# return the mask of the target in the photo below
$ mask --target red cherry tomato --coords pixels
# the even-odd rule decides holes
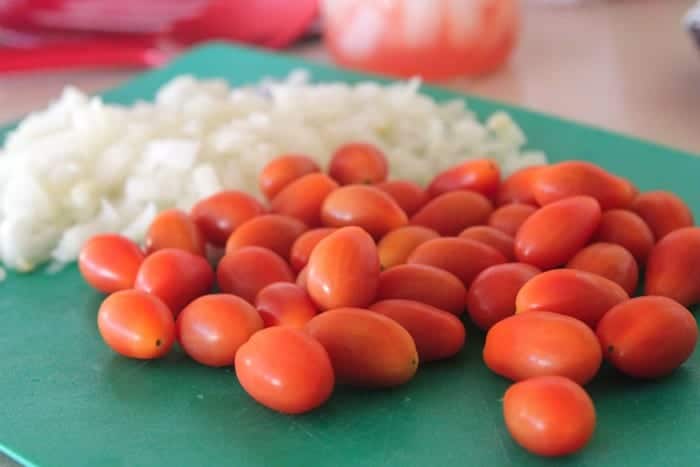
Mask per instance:
[[[391,196],[408,216],[412,216],[416,212],[428,201],[428,196],[424,189],[415,183],[409,181],[399,180],[393,180],[376,184],[375,187],[383,191]]]
[[[653,191],[640,194],[635,200],[632,208],[647,224],[652,230],[657,242],[670,232],[681,228],[693,226],[694,222],[693,216],[691,211],[687,204],[679,197],[671,192],[661,191]]]
[[[374,301],[379,281],[380,265],[376,245],[370,236],[360,227],[345,227],[338,230],[319,242],[311,254],[307,267],[308,271],[306,279],[309,294],[318,307],[323,310],[351,306],[360,307],[367,306]]]
[[[212,294],[197,298],[181,311],[176,321],[178,340],[184,351],[193,359],[202,364],[215,367],[233,365],[237,350],[256,332],[263,328],[263,322],[260,316],[252,306],[242,299],[233,295],[225,294]]]
[[[603,212],[599,226],[594,236],[595,241],[619,244],[630,252],[635,258],[640,267],[646,264],[648,255],[654,245],[654,235],[649,227],[644,220],[632,211],[624,210],[610,210]]]
[[[522,263],[506,263],[492,266],[485,269],[474,279],[468,292],[467,305],[467,310],[472,321],[481,329],[487,330],[499,321],[515,314],[516,308],[516,298],[519,291],[525,283],[540,273],[541,271],[533,266]]]
[[[257,294],[268,285],[277,282],[293,282],[294,277],[287,263],[278,255],[269,249],[258,247],[245,247],[225,255],[219,263],[216,274],[219,287],[223,292],[237,295],[254,305]]]
[[[382,237],[377,246],[381,264],[383,269],[388,269],[401,264],[405,263],[408,257],[415,249],[419,245],[434,238],[438,238],[439,234],[433,230],[425,227],[414,225],[407,225],[391,231]]]
[[[645,294],[666,296],[675,300],[686,307],[700,302],[700,227],[687,227],[672,231],[663,237],[654,247],[649,255],[646,273]]]
[[[290,259],[291,247],[298,237],[307,230],[307,226],[302,222],[292,217],[275,214],[267,214],[250,219],[233,232],[226,244],[226,253],[231,253],[244,247],[255,246],[266,248],[274,252],[286,260]]]
[[[488,220],[488,225],[504,232],[512,236],[515,236],[520,227],[530,215],[537,211],[537,207],[527,204],[511,203],[502,205],[491,213]]]
[[[204,237],[197,226],[187,213],[177,209],[169,209],[158,214],[151,224],[147,232],[145,243],[146,250],[149,254],[162,249],[169,248],[176,248],[201,256],[205,255],[206,242]]]
[[[259,176],[259,188],[268,200],[272,200],[280,191],[296,179],[308,174],[321,171],[319,167],[312,159],[307,156],[294,154],[290,154],[277,157],[265,166]]]
[[[382,182],[386,179],[388,172],[388,164],[385,155],[376,147],[370,144],[362,143],[350,143],[342,146],[336,150],[331,159],[329,167],[329,175],[336,180],[342,185],[355,184],[373,184]]]
[[[248,220],[264,213],[266,209],[255,198],[243,192],[231,190],[219,192],[198,202],[193,207],[190,214],[195,223],[207,240],[214,245],[220,247],[225,246],[227,239],[236,228]]]
[[[409,219],[411,224],[424,226],[432,229],[444,236],[455,236],[469,226],[485,224],[493,209],[491,202],[481,194],[469,191],[455,191],[438,196],[426,204]]]
[[[630,252],[621,246],[611,243],[604,243],[600,242],[591,244],[578,252],[567,264],[567,268],[575,269],[592,273],[597,274],[619,284],[629,295],[633,294],[637,287],[639,275],[639,269],[636,261]]]
[[[656,378],[668,375],[687,360],[693,352],[697,343],[698,335],[697,322],[691,313],[680,304],[669,298],[656,296],[646,296],[632,299],[613,307],[600,321],[596,331],[607,360],[618,369],[627,375],[638,378]]]
[[[130,289],[116,292],[105,299],[99,309],[97,318],[98,328],[101,335],[106,344],[116,352],[127,357],[141,359],[152,359],[159,358],[168,353],[175,340],[175,325],[172,313],[164,303],[157,297],[142,291]]]
[[[533,186],[535,178],[540,169],[546,166],[541,165],[536,165],[519,169],[503,180],[503,182],[500,186],[497,198],[497,203],[499,206],[511,203],[519,203],[535,205],[537,204],[534,193]]]
[[[595,408],[590,397],[582,387],[567,378],[555,376],[545,376],[531,379],[514,384],[506,392],[503,398],[503,411],[505,422],[509,432],[516,442],[528,451],[541,456],[564,456],[580,450],[587,445],[595,430],[596,420]]]
[[[80,272],[87,283],[99,291],[108,293],[133,288],[139,268],[144,259],[145,255],[135,243],[123,236],[112,234],[104,234],[94,236],[86,242],[81,250],[78,263]]]
[[[492,227],[482,225],[469,227],[460,233],[459,237],[471,239],[481,242],[494,248],[503,254],[506,259],[510,261],[514,259],[514,241],[513,237],[499,230]]]
[[[135,284],[135,288],[157,296],[168,306],[175,316],[189,303],[196,298],[209,292],[214,282],[214,274],[210,265],[203,257],[189,253],[183,250],[175,249],[164,249],[156,252],[146,258],[140,267]]]
[[[515,250],[516,258],[521,262],[531,264],[543,270],[562,266],[574,256],[589,240],[598,228],[601,216],[601,210],[598,203],[594,198],[587,196],[576,196],[556,201],[541,208],[526,219],[518,231],[515,238]]]
[[[283,189],[272,199],[271,206],[273,212],[289,216],[298,219],[303,222],[308,226],[313,227],[321,225],[321,208],[326,198],[330,193],[338,188],[338,184],[332,179],[325,174],[317,173],[313,173],[304,176],[290,183]]]
[[[488,198],[493,199],[498,192],[500,181],[500,170],[497,164],[489,159],[472,159],[446,170],[436,176],[427,188],[428,193],[432,198],[448,192],[460,190],[470,190],[481,194]]]
[[[321,240],[338,229],[332,228],[317,228],[306,231],[297,238],[292,246],[290,257],[290,264],[295,272],[301,271],[306,265],[310,255],[314,248]]]
[[[269,284],[258,293],[256,300],[256,307],[266,327],[280,325],[301,328],[312,318],[317,314],[318,310],[309,296],[306,289],[292,283],[282,282]]]
[[[324,403],[331,395],[335,381],[333,369],[327,352],[320,343],[301,330],[278,326],[259,331],[240,347],[235,357],[235,369],[238,380],[245,391],[259,403],[273,410],[289,414],[298,414],[310,411]]]

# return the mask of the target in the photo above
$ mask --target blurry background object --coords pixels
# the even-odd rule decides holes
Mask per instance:
[[[686,26],[690,32],[699,48],[700,48],[700,0],[687,14],[685,18],[685,22]]]
[[[83,0],[0,0],[0,71],[12,71],[53,68],[120,66],[159,66],[182,48],[202,41],[219,39],[271,48],[285,47],[303,35],[318,16],[318,0]]]
[[[483,74],[494,70],[504,63],[517,41],[519,26],[518,0],[321,0],[324,34],[327,47],[336,61],[344,66],[401,77],[419,75],[427,79],[443,79],[458,76]]]

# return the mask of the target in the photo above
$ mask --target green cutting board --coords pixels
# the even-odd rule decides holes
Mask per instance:
[[[496,466],[574,465],[579,466],[700,466],[700,351],[668,380],[642,383],[631,381],[606,368],[588,388],[597,406],[598,424],[594,438],[584,452],[556,462],[531,456],[512,442],[502,421],[500,399],[509,382],[490,373],[481,361],[483,335],[470,327],[468,343],[457,359],[422,366],[413,382],[397,389],[371,392],[338,388],[326,406],[308,415],[293,417],[277,414],[253,402],[241,389],[230,369],[213,369],[197,365],[177,350],[162,361],[144,362],[117,357],[101,341],[96,328],[96,312],[102,297],[84,285],[74,265],[54,276],[39,272],[24,276],[10,275],[0,286],[0,449],[22,463],[46,466],[183,466],[206,465],[257,466]],[[544,149],[552,160],[585,158],[632,179],[641,189],[671,189],[692,205],[696,218],[700,218],[700,159],[663,147],[470,96],[469,104],[482,118],[499,108],[507,110],[527,133],[530,147]],[[283,76],[295,67],[308,66],[317,80],[357,81],[368,77],[304,62],[298,59],[216,44],[194,50],[161,70],[148,73],[104,95],[108,101],[123,103],[152,98],[158,87],[177,74],[187,73],[202,77],[223,77],[236,84],[257,82],[263,75]],[[428,87],[423,91],[437,99],[456,98],[456,94]]]

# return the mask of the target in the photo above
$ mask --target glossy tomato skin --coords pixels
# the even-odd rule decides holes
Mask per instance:
[[[533,183],[533,191],[538,204],[543,206],[569,197],[583,195],[591,196],[597,200],[602,210],[611,209],[623,209],[631,206],[637,193],[635,188],[628,182],[611,174],[595,164],[583,161],[567,161],[547,166],[538,171]]]
[[[274,252],[286,260],[290,257],[291,249],[293,244],[299,236],[308,230],[307,226],[299,220],[291,217],[277,214],[266,214],[254,218],[244,223],[232,233],[226,244],[226,253],[231,253],[244,247],[255,246],[266,248]]]
[[[657,296],[646,296],[632,299],[616,306],[609,311],[599,323],[596,331],[607,360],[620,371],[632,377],[649,379],[662,377],[668,375],[685,362],[692,354],[697,343],[698,335],[697,322],[691,313],[683,306],[669,298]]]
[[[219,367],[233,365],[237,350],[256,332],[263,328],[263,321],[255,309],[248,303],[239,297],[228,294],[211,294],[197,298],[181,311],[177,319],[176,324],[178,340],[185,353],[201,364],[214,367]]]
[[[617,209],[603,212],[599,226],[593,238],[596,241],[618,244],[628,250],[634,257],[640,267],[645,266],[649,252],[653,248],[655,241],[654,234],[644,220],[632,211],[628,210]]]
[[[497,199],[497,204],[499,206],[511,203],[517,203],[537,205],[534,194],[533,186],[536,175],[544,165],[536,165],[523,168],[516,171],[504,179],[499,188]]]
[[[404,264],[384,271],[380,274],[377,295],[377,300],[403,299],[424,303],[459,316],[464,310],[467,292],[460,279],[445,270],[422,264]]]
[[[543,270],[558,267],[563,265],[572,258],[574,254],[584,247],[597,229],[601,218],[601,211],[600,206],[594,198],[587,196],[576,196],[553,202],[541,208],[526,219],[519,229],[515,237],[515,255],[518,261],[531,264]]]
[[[152,254],[144,260],[139,270],[135,284],[135,288],[159,297],[168,306],[175,316],[189,303],[196,298],[209,292],[214,282],[214,273],[208,262],[203,257],[177,249],[163,249]]]
[[[321,207],[327,196],[340,186],[335,181],[326,175],[321,173],[313,173],[301,177],[295,180],[281,190],[271,201],[271,211],[277,213],[298,219],[310,227],[316,227],[321,225]]]
[[[261,317],[266,327],[282,325],[298,328],[303,328],[306,323],[318,313],[316,306],[308,295],[306,289],[295,284],[284,282],[277,282],[269,285],[262,289],[258,294],[256,298],[256,308]]]
[[[514,203],[502,205],[491,213],[488,220],[488,225],[501,231],[511,236],[515,236],[520,227],[530,215],[537,211],[536,207],[528,204]]]
[[[408,258],[407,264],[424,264],[445,270],[457,276],[462,282],[467,290],[476,276],[482,271],[488,267],[506,262],[506,258],[496,249],[480,242],[471,239],[446,237],[431,240],[419,245]]]
[[[245,391],[259,403],[273,410],[288,414],[301,414],[321,406],[331,395],[335,382],[334,372],[327,352],[320,343],[302,331],[288,327],[271,327],[258,332],[239,348],[235,358],[235,370],[238,380]]]
[[[463,347],[466,340],[466,331],[461,321],[453,314],[426,304],[414,301],[397,299],[380,301],[372,305],[370,310],[392,319],[406,329],[413,339],[421,362],[425,362],[446,359],[456,355]]]
[[[597,274],[619,284],[629,295],[633,294],[637,288],[639,276],[639,269],[636,261],[632,254],[620,245],[609,243],[598,242],[590,245],[581,250],[568,262],[566,267],[569,268]]]
[[[294,275],[287,264],[279,255],[268,249],[260,247],[245,247],[225,255],[219,263],[216,272],[218,285],[221,291],[239,296],[249,303],[254,305],[257,294],[265,287],[276,282],[294,282]]]
[[[547,376],[534,378],[514,384],[506,392],[503,398],[503,414],[508,431],[518,444],[527,450],[537,455],[549,457],[569,455],[580,450],[588,444],[594,432],[596,423],[596,412],[591,398],[581,386],[566,378],[554,376]]]
[[[428,196],[425,190],[417,184],[413,182],[402,180],[392,180],[376,184],[375,187],[386,193],[393,198],[406,214],[407,216],[411,216],[421,208],[428,200]]]
[[[105,343],[116,352],[127,357],[139,359],[152,359],[159,358],[168,353],[175,340],[175,325],[172,313],[164,303],[157,297],[142,291],[131,289],[116,292],[105,299],[99,309],[97,319],[98,329]]]
[[[572,269],[558,269],[544,272],[534,277],[521,288],[516,298],[516,313],[523,313],[535,311],[548,311],[568,315],[580,320],[594,328],[602,317],[614,306],[629,299],[629,296],[621,286],[614,282],[596,274]]]
[[[459,237],[466,238],[478,241],[490,246],[499,251],[507,260],[512,261],[514,258],[514,241],[513,237],[499,230],[488,226],[483,225],[479,226],[473,226],[467,228],[459,234]]]
[[[468,292],[467,301],[467,310],[472,321],[481,329],[487,330],[499,321],[515,314],[516,308],[516,298],[519,291],[525,283],[542,272],[533,266],[522,263],[506,263],[492,266],[485,269],[474,279]]]
[[[92,287],[103,293],[111,293],[132,288],[135,282],[138,270],[145,257],[145,255],[137,245],[129,239],[120,235],[112,234],[93,235],[82,247],[78,261],[79,269],[84,280]]]
[[[670,232],[659,241],[650,252],[646,272],[645,295],[659,295],[671,298],[686,306],[700,302],[700,227],[687,227]]]
[[[233,190],[219,192],[200,201],[193,206],[190,212],[191,217],[207,241],[216,246],[221,247],[225,246],[227,240],[233,231],[244,222],[266,212],[265,208],[258,200],[244,192]]]
[[[678,229],[693,226],[694,220],[691,210],[685,202],[679,197],[673,193],[665,191],[653,191],[640,194],[635,200],[631,209],[643,219],[650,228],[654,234],[656,241],[658,241],[671,232]]]
[[[428,186],[427,190],[430,197],[435,197],[448,192],[460,190],[469,190],[479,193],[488,198],[492,199],[497,195],[500,183],[500,170],[497,164],[493,160],[482,158],[478,159],[469,160],[446,170],[437,175]]]
[[[489,329],[483,351],[483,357],[487,367],[497,374],[514,381],[518,381],[537,376],[564,376],[580,384],[586,384],[595,376],[602,362],[602,352],[597,337],[591,328],[578,320],[562,314],[538,311],[511,316],[500,321]]]
[[[307,289],[314,303],[322,310],[343,307],[364,307],[372,303],[375,298],[379,280],[380,268],[379,259],[375,243],[365,231],[358,227],[343,227],[319,242],[312,252],[307,267]]]
[[[400,324],[389,318],[365,309],[355,308],[338,308],[321,313],[308,322],[305,327],[306,331],[323,345],[330,357],[336,378],[340,382],[356,386],[373,388],[392,387],[406,383],[414,376],[418,365],[418,354],[412,337]]]
[[[334,227],[357,226],[362,228],[375,238],[378,239],[388,232],[407,224],[408,220],[407,216],[399,206],[389,195],[378,189],[371,186],[361,185],[350,185],[338,189],[327,196],[321,209],[321,219],[325,226]]]
[[[324,238],[338,229],[332,228],[316,228],[307,231],[300,235],[295,241],[292,246],[290,254],[290,264],[293,270],[297,273],[306,266],[311,253],[317,244]]]
[[[305,290],[307,290],[307,282],[308,266],[305,266],[298,274],[295,281],[296,285],[297,285]]]
[[[286,154],[278,157],[268,163],[263,169],[259,175],[258,181],[260,190],[268,200],[272,200],[282,189],[295,180],[305,175],[320,171],[319,166],[308,156],[297,154]]]
[[[436,196],[411,217],[410,224],[419,225],[435,230],[442,236],[455,236],[469,226],[485,224],[493,209],[491,202],[481,194],[469,191],[455,191]]]
[[[329,175],[342,185],[357,184],[374,184],[382,182],[387,179],[388,171],[388,164],[385,156],[380,149],[373,145],[366,143],[354,142],[343,145],[334,152],[329,165]]]
[[[146,234],[145,247],[148,254],[167,248],[177,248],[198,255],[204,256],[205,253],[206,241],[196,224],[188,214],[178,209],[171,209],[162,212],[157,215],[151,224]]]
[[[405,263],[408,257],[415,249],[419,245],[434,238],[438,238],[439,234],[433,230],[426,227],[412,225],[408,225],[392,230],[382,237],[377,246],[380,262],[384,270]]]

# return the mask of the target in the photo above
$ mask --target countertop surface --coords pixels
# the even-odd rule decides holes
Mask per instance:
[[[475,79],[458,79],[440,84],[450,88],[523,106],[632,135],[700,154],[700,54],[682,26],[682,18],[694,0],[629,0],[610,2],[586,0],[570,5],[551,5],[542,0],[527,0],[522,3],[523,29],[520,43],[510,62],[495,74]],[[8,122],[34,109],[42,107],[59,93],[62,87],[70,83],[90,92],[96,92],[113,86],[136,74],[138,70],[99,70],[6,75],[0,78],[0,123]],[[288,51],[314,60],[330,61],[320,42],[296,47]]]

